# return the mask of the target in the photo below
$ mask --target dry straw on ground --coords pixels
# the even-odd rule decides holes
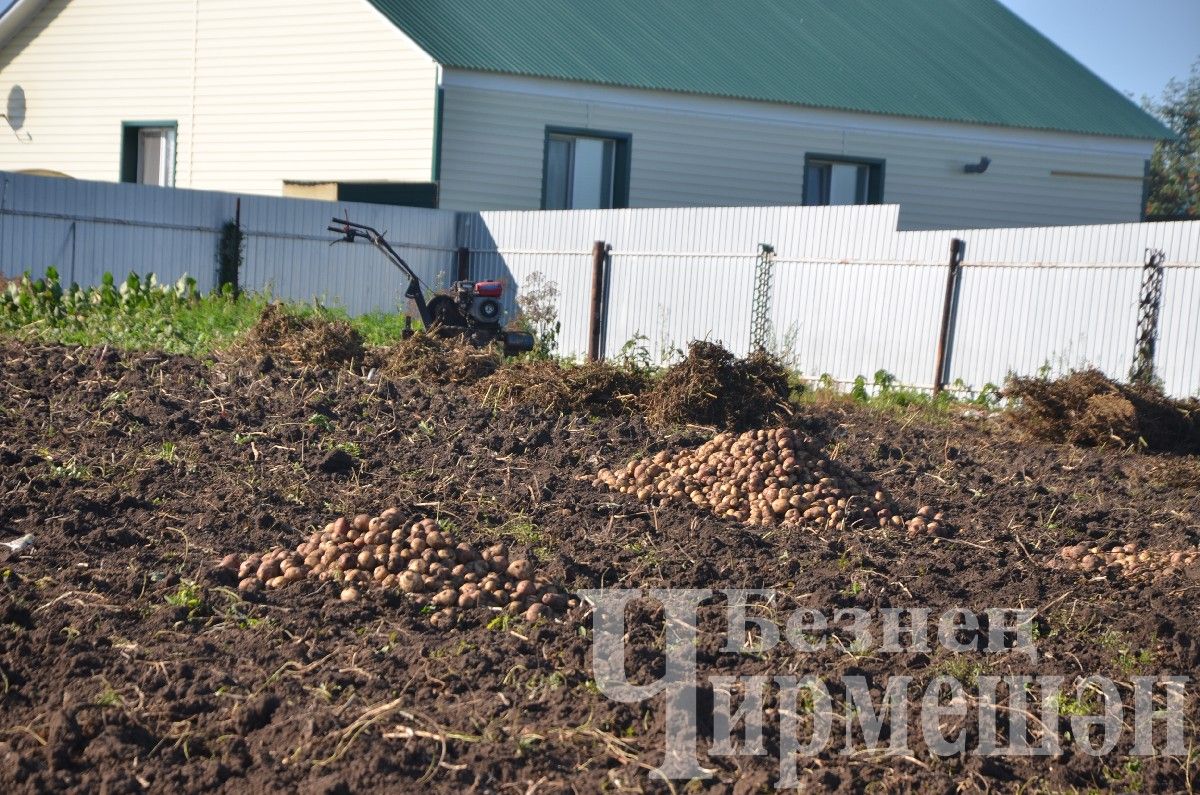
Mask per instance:
[[[1096,369],[1076,372],[1055,380],[1039,378],[1011,378],[1006,386],[1005,395],[1020,401],[1012,415],[1016,424],[1039,438],[1082,445],[1140,447],[1158,451],[1200,452],[1200,401],[1193,399],[1182,401],[1172,400],[1153,387],[1119,384]]]
[[[667,369],[642,398],[640,404],[648,420],[654,425],[691,424],[709,425],[729,429],[741,429],[758,425],[786,415],[789,389],[786,371],[774,357],[762,352],[753,353],[744,359],[739,359],[720,345],[696,340],[690,344],[687,358]]]
[[[267,305],[258,321],[245,334],[234,347],[235,353],[257,356],[266,356],[300,366],[331,367],[362,361],[364,354],[363,339],[346,321],[317,316],[301,316],[288,312],[278,303]]]
[[[587,363],[580,365],[564,364],[548,361],[527,361],[507,365],[477,384],[474,391],[486,404],[506,406],[522,404],[539,406],[554,412],[584,412],[600,416],[617,415],[633,409],[647,385],[648,377],[645,371],[604,362]]]
[[[411,378],[434,383],[472,384],[494,373],[502,365],[502,356],[495,347],[478,348],[462,338],[439,336],[418,331],[381,352],[382,374],[392,380]]]

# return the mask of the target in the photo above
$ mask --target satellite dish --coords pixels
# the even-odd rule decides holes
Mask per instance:
[[[15,131],[19,130],[24,126],[26,118],[26,97],[24,89],[19,85],[14,85],[8,93],[5,116],[11,128]]]

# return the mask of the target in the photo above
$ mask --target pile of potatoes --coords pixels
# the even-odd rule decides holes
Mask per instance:
[[[1063,547],[1056,558],[1049,562],[1048,567],[1091,574],[1116,574],[1130,578],[1149,576],[1155,579],[1173,577],[1200,561],[1200,550],[1180,551],[1148,550],[1135,543],[1116,545],[1106,551],[1101,547],[1080,543]]]
[[[431,625],[442,629],[454,625],[460,609],[486,607],[503,610],[532,622],[573,608],[577,601],[556,589],[526,558],[513,558],[505,544],[497,543],[480,551],[468,543],[459,543],[432,519],[422,519],[404,530],[401,512],[393,507],[374,518],[362,513],[351,520],[341,516],[292,550],[281,547],[243,559],[236,555],[227,556],[220,565],[238,572],[240,592],[282,588],[309,579],[342,583],[341,599],[350,603],[359,599],[364,588],[396,589],[419,606],[436,608],[429,616]]]
[[[853,477],[838,474],[814,445],[812,440],[787,427],[749,431],[738,435],[723,432],[697,448],[672,453],[665,451],[637,460],[618,470],[601,469],[594,482],[645,501],[656,498],[664,502],[689,502],[740,522],[770,526],[803,524],[823,529],[871,526],[905,528],[909,536],[948,534],[943,515],[924,505],[907,521],[880,490],[873,493]]]

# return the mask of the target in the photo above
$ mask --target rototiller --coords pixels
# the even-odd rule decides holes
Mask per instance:
[[[498,281],[455,281],[448,292],[437,292],[426,302],[424,290],[425,286],[416,273],[394,249],[382,233],[371,227],[344,219],[333,218],[328,230],[342,235],[340,242],[353,242],[360,238],[369,242],[410,279],[405,295],[414,302],[425,330],[443,337],[460,336],[479,348],[500,340],[506,356],[532,350],[535,345],[532,335],[523,332],[506,330],[502,327],[503,309],[501,302],[504,285]],[[405,336],[412,334],[411,318],[406,316]]]

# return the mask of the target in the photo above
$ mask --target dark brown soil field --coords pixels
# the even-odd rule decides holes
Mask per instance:
[[[664,450],[699,445],[720,428],[653,428],[632,412],[607,417],[488,405],[470,385],[432,386],[414,381],[365,380],[346,369],[301,369],[252,358],[220,360],[0,342],[0,541],[32,533],[35,542],[0,564],[0,777],[5,792],[649,792],[769,792],[779,777],[779,715],[767,697],[764,756],[709,756],[710,721],[701,714],[699,753],[712,778],[664,784],[647,773],[664,759],[663,698],[621,705],[597,691],[592,666],[591,617],[586,603],[534,622],[482,607],[462,609],[451,627],[432,627],[428,610],[392,590],[366,587],[357,601],[343,602],[340,582],[312,579],[243,594],[222,558],[294,547],[337,518],[397,507],[405,526],[426,517],[479,548],[502,540],[565,592],[601,588],[772,588],[780,616],[799,604],[820,609],[906,607],[1036,609],[1037,663],[1020,653],[879,652],[835,642],[806,655],[786,644],[754,654],[725,653],[725,606],[719,596],[701,608],[697,653],[701,706],[710,675],[865,675],[877,697],[888,677],[912,676],[915,689],[937,675],[1107,676],[1129,697],[1132,676],[1195,675],[1200,668],[1200,565],[1182,558],[1125,577],[1120,566],[1063,566],[1062,547],[1135,545],[1158,554],[1194,551],[1200,538],[1200,461],[1195,457],[1078,447],[1024,438],[1002,417],[883,412],[836,403],[799,406],[789,422],[839,468],[885,493],[909,517],[926,505],[944,513],[949,537],[912,536],[902,527],[830,530],[747,525],[686,504],[646,502],[592,484],[597,471]],[[1087,756],[1068,743],[1052,758],[929,754],[915,715],[908,730],[911,753],[895,756],[846,746],[839,719],[829,749],[799,763],[802,787],[834,791],[1190,792],[1200,780],[1196,701],[1191,683],[1184,718],[1189,752],[1170,756],[1131,757],[1132,729],[1109,755]],[[664,670],[662,612],[646,599],[629,611],[627,668],[635,681],[649,682]],[[967,748],[975,746],[979,729],[966,722]]]

